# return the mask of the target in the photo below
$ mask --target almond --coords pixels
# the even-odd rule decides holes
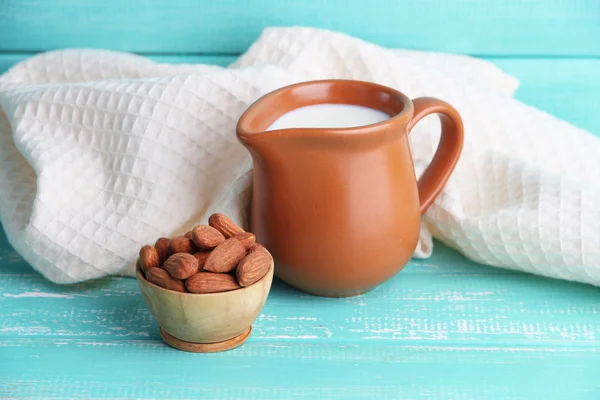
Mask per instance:
[[[141,248],[139,252],[139,256],[140,266],[143,272],[145,272],[151,268],[159,267],[160,263],[159,260],[159,256],[157,251],[154,247],[149,245],[146,245]]]
[[[202,269],[208,256],[210,255],[210,251],[201,251],[193,254],[193,255],[198,261],[199,270],[200,269]]]
[[[170,255],[170,248],[169,250],[170,239],[165,237],[160,237],[156,242],[154,246],[157,252],[158,252],[159,260],[159,264],[162,265]]]
[[[200,272],[193,275],[186,280],[185,285],[188,291],[194,293],[212,293],[229,291],[241,288],[240,287],[233,276],[226,274],[207,272]]]
[[[168,258],[165,262],[163,266],[166,271],[175,279],[186,279],[197,272],[198,272],[198,260],[193,255],[186,253],[176,253]]]
[[[248,250],[248,254],[251,254],[255,252],[262,251],[267,253],[270,254],[266,249],[265,247],[258,243],[254,243]]]
[[[214,248],[225,241],[225,238],[221,232],[210,226],[206,225],[198,225],[193,228],[193,241],[199,248],[204,249],[210,249]]]
[[[185,233],[184,236],[185,237],[191,240],[193,240],[193,232],[191,231],[189,231]]]
[[[240,286],[245,287],[250,285],[256,282],[266,275],[272,263],[272,259],[269,253],[265,251],[257,251],[246,256],[239,264],[236,271],[236,276]]]
[[[219,213],[214,213],[209,218],[209,225],[214,228],[221,232],[227,239],[237,234],[244,232],[244,230],[240,227],[232,220],[228,217],[224,215]]]
[[[146,272],[146,279],[151,282],[157,285],[167,289],[182,292],[186,292],[184,284],[182,280],[175,279],[170,276],[168,272],[160,268],[152,268]]]
[[[240,241],[234,238],[230,238],[219,245],[213,250],[205,261],[204,270],[212,272],[217,272],[224,273],[233,270],[237,265],[246,255],[246,250]]]
[[[179,236],[170,240],[169,248],[172,254],[181,253],[193,253],[197,251],[197,249],[193,242],[189,239],[183,236]]]
[[[247,250],[254,245],[256,241],[256,237],[253,233],[247,232],[243,232],[233,236],[233,239],[234,238],[240,241],[244,246],[246,250]]]

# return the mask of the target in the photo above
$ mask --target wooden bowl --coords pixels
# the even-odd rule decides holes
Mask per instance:
[[[185,351],[204,352],[222,351],[239,346],[246,340],[250,333],[252,324],[262,309],[267,298],[272,283],[274,267],[273,262],[266,275],[258,281],[250,286],[231,291],[217,293],[203,294],[184,293],[163,288],[147,281],[139,269],[137,273],[138,283],[145,302],[150,311],[157,321],[161,329],[161,335],[167,344]]]

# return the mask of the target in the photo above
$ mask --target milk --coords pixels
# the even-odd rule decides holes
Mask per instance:
[[[374,109],[355,105],[341,104],[319,104],[297,108],[287,113],[278,118],[267,130],[272,130],[290,128],[344,128],[361,126],[373,124],[389,119],[389,115],[381,111]]]

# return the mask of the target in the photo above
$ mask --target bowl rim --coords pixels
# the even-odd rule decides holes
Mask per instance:
[[[238,293],[243,290],[248,289],[260,283],[266,279],[271,273],[274,269],[274,262],[275,261],[271,260],[270,268],[264,276],[260,279],[249,286],[241,287],[237,289],[227,291],[210,293],[199,293],[181,292],[165,288],[155,284],[147,280],[141,270],[139,266],[136,265],[136,275],[138,280],[148,285],[159,289],[163,291],[170,292],[179,295],[204,296],[217,296],[224,295],[230,293]]]

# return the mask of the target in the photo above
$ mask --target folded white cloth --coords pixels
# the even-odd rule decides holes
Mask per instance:
[[[20,63],[0,78],[0,219],[12,245],[36,269],[53,282],[68,283],[119,273],[131,274],[139,247],[161,236],[182,233],[218,209],[243,223],[251,179],[251,158],[235,138],[235,125],[242,112],[259,96],[278,87],[298,81],[325,78],[343,78],[373,81],[396,88],[411,96],[436,96],[454,105],[462,115],[466,128],[464,153],[451,180],[425,216],[417,256],[426,257],[432,252],[431,234],[477,262],[600,285],[600,141],[588,133],[511,98],[518,82],[489,63],[464,56],[386,49],[338,33],[304,28],[268,28],[254,45],[228,69],[213,66],[160,64],[132,54],[92,50],[67,50],[42,54]],[[417,125],[410,137],[417,171],[422,171],[433,155],[439,136],[439,120],[430,116]]]

